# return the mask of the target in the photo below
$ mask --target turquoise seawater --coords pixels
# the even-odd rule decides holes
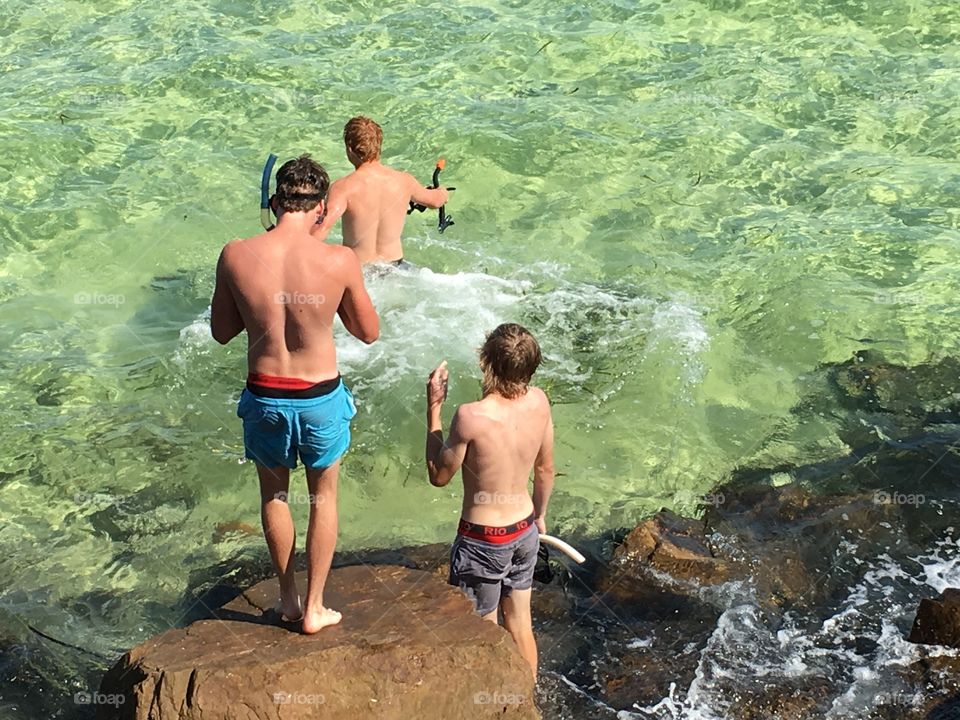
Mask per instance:
[[[678,0],[663,2],[338,3],[6,0],[0,7],[0,383],[0,610],[93,651],[127,647],[169,626],[192,573],[265,550],[260,535],[217,531],[225,523],[259,524],[255,470],[244,461],[235,404],[245,372],[243,340],[222,349],[208,337],[206,318],[217,255],[225,241],[258,232],[258,177],[268,151],[286,158],[308,151],[338,177],[349,170],[339,135],[348,117],[368,113],[384,126],[384,160],[428,180],[435,159],[445,156],[455,226],[440,236],[433,213],[408,219],[405,255],[422,269],[369,278],[382,321],[382,340],[368,348],[339,332],[342,367],[361,407],[341,482],[341,548],[400,545],[450,539],[459,509],[458,488],[432,489],[422,467],[424,379],[441,358],[451,363],[453,402],[477,397],[476,346],[498,322],[519,320],[539,336],[547,359],[538,380],[554,401],[559,472],[549,525],[561,536],[628,526],[663,505],[689,511],[699,495],[743,465],[816,461],[847,452],[829,418],[817,423],[791,415],[805,372],[873,346],[893,362],[914,363],[956,352],[960,331],[955,263],[960,244],[960,5],[944,0]],[[302,529],[307,506],[294,507]]]

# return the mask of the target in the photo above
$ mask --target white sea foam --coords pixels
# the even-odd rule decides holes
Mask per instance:
[[[680,345],[684,352],[689,355],[695,355],[703,351],[708,346],[709,336],[702,319],[702,313],[694,307],[678,300],[669,300],[657,306],[652,318],[653,331],[650,341],[652,347],[666,340]]]
[[[557,279],[552,287],[537,289],[528,267],[518,277],[504,278],[480,272],[441,274],[426,268],[373,267],[366,270],[367,287],[380,316],[381,335],[377,342],[368,346],[355,339],[338,323],[335,332],[339,364],[355,389],[389,393],[399,401],[421,390],[426,374],[443,359],[448,361],[454,380],[477,376],[477,351],[487,333],[502,322],[521,322],[536,334],[547,360],[538,377],[579,386],[589,381],[602,358],[616,356],[625,348],[635,352],[665,354],[674,360],[686,384],[698,382],[704,373],[698,357],[710,344],[700,311],[677,300],[660,301],[586,283],[570,283]],[[209,306],[181,331],[174,360],[182,366],[210,353],[216,346],[209,333]],[[543,267],[541,271],[559,274],[556,267]],[[620,387],[614,384],[603,393],[616,393]]]
[[[960,540],[947,538],[938,542],[930,554],[914,558],[923,568],[924,582],[939,593],[950,587],[960,587],[960,544]]]
[[[173,357],[175,362],[182,365],[188,362],[191,357],[208,353],[214,344],[210,331],[210,319],[211,309],[208,305],[192,322],[180,330],[178,345]]]
[[[653,637],[641,638],[637,637],[627,643],[627,649],[635,649],[648,648],[653,646],[654,641]]]
[[[530,287],[529,282],[504,279],[481,273],[440,274],[425,268],[388,270],[375,268],[368,272],[367,283],[369,292],[380,316],[381,335],[377,343],[367,346],[352,337],[339,325],[336,332],[339,362],[344,375],[352,376],[361,388],[369,382],[378,390],[402,395],[421,391],[427,374],[442,360],[447,360],[452,372],[475,373],[477,351],[486,333],[502,322],[521,320],[518,304]]]
[[[916,605],[909,591],[931,587],[940,592],[943,587],[960,584],[960,565],[955,558],[957,543],[949,536],[937,543],[930,554],[912,559],[921,566],[904,565],[885,553],[867,561],[869,568],[849,590],[847,598],[828,616],[815,623],[809,613],[785,612],[774,631],[757,602],[749,600],[750,585],[730,583],[703,591],[701,598],[714,604],[727,603],[703,649],[693,681],[685,692],[672,688],[669,696],[648,707],[636,708],[660,720],[717,720],[731,716],[735,688],[755,678],[783,679],[828,678],[839,684],[825,717],[834,720],[851,720],[865,716],[872,708],[886,704],[917,704],[923,699],[908,692],[899,672],[924,655],[959,655],[960,651],[949,648],[916,646],[905,639],[902,624],[911,617]]]

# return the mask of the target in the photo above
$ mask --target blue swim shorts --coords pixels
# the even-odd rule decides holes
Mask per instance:
[[[242,419],[246,458],[268,467],[283,466],[296,469],[298,456],[308,469],[321,469],[331,466],[345,454],[351,442],[350,421],[357,413],[352,394],[341,380],[333,391],[319,397],[306,399],[262,397],[244,389],[238,402],[237,415]]]

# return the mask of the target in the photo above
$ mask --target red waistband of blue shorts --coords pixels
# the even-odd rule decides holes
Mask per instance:
[[[249,373],[246,386],[251,393],[262,397],[286,399],[312,399],[329,394],[336,390],[341,384],[341,378],[339,374],[334,378],[318,382],[308,381],[303,379],[268,375],[257,373]]]

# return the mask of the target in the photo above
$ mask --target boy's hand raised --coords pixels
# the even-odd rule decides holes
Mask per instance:
[[[447,368],[447,362],[443,361],[430,375],[427,384],[427,399],[428,409],[433,410],[439,408],[447,397],[448,382],[449,374]]]

